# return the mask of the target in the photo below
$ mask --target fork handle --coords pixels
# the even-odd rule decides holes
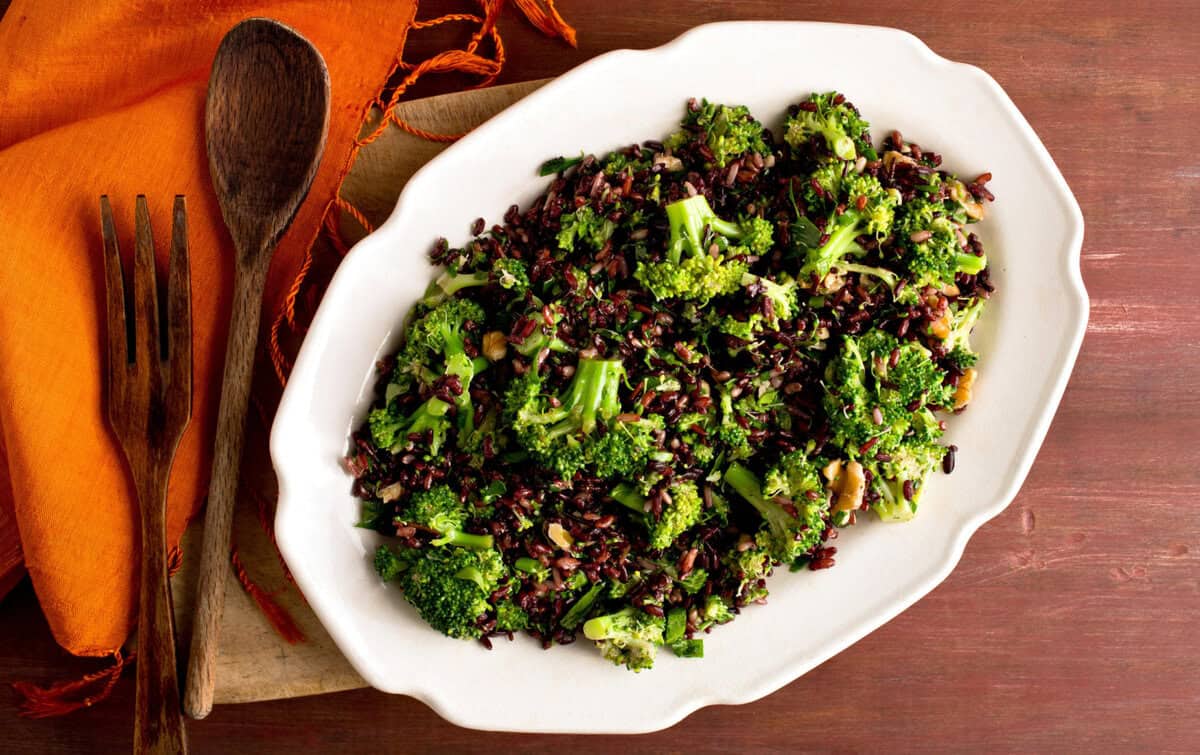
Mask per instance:
[[[261,297],[269,259],[262,255],[264,264],[246,265],[240,262],[235,278],[234,300],[225,361],[213,465],[205,521],[203,544],[184,701],[184,711],[193,719],[202,719],[211,712],[215,679],[215,666],[226,587],[230,566],[231,530],[244,436],[244,432],[261,308]]]
[[[134,753],[186,753],[176,658],[174,617],[167,563],[166,498],[170,458],[165,463],[153,464],[138,477],[138,495],[141,514],[142,553],[137,640],[135,729]]]

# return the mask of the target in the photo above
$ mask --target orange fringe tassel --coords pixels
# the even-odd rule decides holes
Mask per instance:
[[[125,667],[134,661],[135,654],[131,653],[125,658],[119,649],[113,656],[113,665],[75,680],[43,687],[27,682],[16,682],[11,686],[23,699],[19,706],[19,715],[29,718],[46,718],[64,715],[98,703],[110,696]]]
[[[560,37],[573,48],[577,48],[576,34],[574,29],[564,21],[557,11],[552,0],[514,0],[516,5],[533,25],[549,37]]]
[[[235,575],[240,583],[281,637],[290,644],[302,643],[306,638],[302,631],[285,608],[278,603],[271,594],[265,591],[250,579],[242,563],[235,545],[231,555],[231,559]]]

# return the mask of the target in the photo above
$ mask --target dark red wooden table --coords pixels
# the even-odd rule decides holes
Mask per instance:
[[[579,51],[549,43],[509,14],[501,22],[509,55],[503,82],[551,76],[609,48],[654,46],[701,22],[742,18],[784,18],[893,25],[914,32],[942,55],[984,67],[1005,88],[1047,145],[1081,204],[1087,223],[1082,269],[1092,302],[1091,322],[1075,372],[1034,470],[1013,505],[974,536],[956,572],[920,603],[852,648],[769,697],[748,706],[703,709],[669,731],[637,738],[491,735],[450,727],[418,701],[367,690],[291,701],[220,707],[208,720],[189,726],[196,752],[361,751],[631,751],[888,750],[1200,750],[1200,306],[1200,159],[1196,152],[1200,106],[1200,3],[1140,2],[928,3],[636,0],[560,0],[560,10],[579,29]],[[15,697],[0,693],[0,747],[8,752],[128,751],[132,737],[133,683],[129,674],[108,702],[66,718],[31,722],[15,716]],[[0,604],[0,681],[53,679],[97,667],[96,663],[69,658],[53,644],[27,583]],[[435,30],[413,35],[408,60],[455,41],[452,31]],[[453,4],[426,2],[421,15],[432,16]]]

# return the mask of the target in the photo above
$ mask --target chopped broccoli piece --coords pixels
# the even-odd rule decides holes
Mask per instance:
[[[677,149],[692,138],[694,134],[702,135],[704,143],[713,156],[712,164],[721,169],[737,158],[750,152],[765,156],[771,153],[763,138],[763,125],[752,117],[746,106],[729,106],[709,102],[705,98],[694,108],[689,107],[682,122],[685,129],[667,138],[666,145],[673,149]]]
[[[703,612],[700,617],[701,620],[698,629],[702,630],[712,626],[727,623],[733,620],[736,615],[729,604],[718,595],[710,595],[706,600]]]
[[[925,348],[913,341],[900,341],[877,329],[858,337],[846,336],[841,349],[831,362],[826,372],[824,404],[837,440],[851,459],[859,459],[872,474],[871,487],[881,498],[873,506],[881,518],[893,520],[911,518],[928,475],[941,461],[947,449],[938,443],[942,430],[929,407],[948,405],[952,400],[952,389],[943,383],[945,375]]]
[[[430,311],[407,328],[405,345],[397,358],[396,372],[411,374],[418,371],[428,371],[441,376],[456,376],[460,389],[454,404],[458,431],[465,435],[474,431],[474,412],[469,393],[470,384],[477,371],[486,368],[486,360],[475,360],[467,356],[464,348],[466,322],[483,322],[485,318],[482,308],[474,302],[454,299],[445,302]],[[450,404],[437,397],[430,397],[408,417],[400,417],[394,400],[372,411],[367,418],[373,441],[377,446],[395,451],[402,447],[409,436],[429,431],[433,434],[429,447],[430,454],[436,454],[445,440],[451,427]]]
[[[593,442],[588,450],[590,459],[595,463],[595,473],[599,478],[609,479],[617,477],[634,478],[642,473],[656,448],[656,438],[664,426],[661,416],[653,415],[628,421],[614,420],[610,422],[604,435]]]
[[[583,633],[586,638],[594,641],[605,657],[616,664],[625,666],[634,671],[652,668],[658,647],[663,644],[665,621],[630,606],[615,613],[592,618],[583,624]]]
[[[543,582],[550,578],[550,570],[544,566],[537,560],[526,556],[518,558],[514,563],[514,568],[519,571],[531,575],[536,582]]]
[[[570,607],[560,620],[560,624],[567,629],[574,629],[585,619],[592,608],[607,588],[607,584],[603,582],[597,582]]]
[[[703,513],[703,501],[694,482],[687,480],[678,480],[669,487],[665,496],[665,503],[659,516],[656,520],[645,510],[646,498],[634,486],[627,484],[618,485],[610,494],[613,499],[639,514],[645,523],[650,534],[649,543],[652,548],[661,549],[669,547],[681,535],[699,521]]]
[[[526,357],[533,357],[544,348],[554,352],[564,352],[569,350],[568,346],[558,338],[557,332],[558,324],[562,319],[563,315],[558,307],[552,307],[551,320],[547,321],[542,307],[529,317],[535,321],[536,325],[533,331],[522,343],[513,345],[516,351]]]
[[[563,214],[560,219],[561,229],[557,237],[558,249],[568,252],[574,251],[577,244],[585,243],[594,250],[600,250],[612,235],[615,229],[614,223],[605,216],[596,213],[590,205],[584,205],[573,212]]]
[[[585,159],[581,153],[579,156],[568,158],[564,156],[555,157],[545,161],[539,168],[538,174],[543,177],[562,173],[574,166],[579,164]]]
[[[625,371],[621,361],[581,358],[578,363],[571,385],[566,394],[553,404],[541,394],[541,379],[532,369],[514,383],[506,396],[506,411],[511,418],[518,443],[540,463],[567,479],[596,459],[591,447],[597,438],[592,435],[601,421],[609,421],[622,412],[618,393]]]
[[[479,617],[492,609],[489,600],[507,573],[499,554],[493,550],[474,550],[450,547],[428,550],[399,576],[399,582],[407,600],[416,607],[424,620],[436,629],[449,636],[459,638],[475,638],[483,634],[477,625]]]
[[[885,189],[874,176],[853,174],[841,181],[839,203],[846,208],[841,214],[834,213],[830,215],[825,229],[828,239],[819,247],[808,251],[798,276],[804,281],[815,275],[819,281],[836,267],[840,267],[845,257],[860,255],[863,251],[856,241],[859,236],[870,234],[880,237],[887,236],[893,223],[895,208],[900,205],[900,193],[894,189]]]
[[[503,631],[516,632],[528,628],[530,621],[528,613],[512,602],[507,600],[496,604],[496,629]]]
[[[770,497],[755,474],[735,461],[726,471],[724,480],[757,510],[764,519],[765,527],[759,531],[756,541],[773,560],[789,564],[807,555],[820,543],[829,513],[829,497],[814,490],[813,483],[819,489],[820,485],[815,466],[809,462],[792,460],[787,463],[784,471],[773,474],[771,480],[775,484],[794,479],[802,484],[794,491],[787,487],[787,493],[803,492],[793,499],[782,495]],[[818,494],[815,499],[807,495],[811,491]]]
[[[418,551],[411,549],[405,549],[397,552],[385,545],[380,545],[374,555],[374,568],[383,581],[387,582],[395,579],[411,565]]]
[[[438,546],[447,545],[478,549],[490,549],[493,544],[493,536],[466,533],[461,530],[469,514],[466,504],[462,502],[459,495],[446,485],[437,485],[426,491],[417,491],[412,494],[406,507],[397,514],[397,521],[431,530],[440,536],[431,543]]]
[[[774,329],[778,329],[781,320],[792,320],[799,312],[798,283],[787,275],[781,275],[775,280],[746,273],[741,282],[750,292],[758,294],[770,302],[767,316],[760,319]],[[751,315],[751,325],[755,316]]]
[[[741,604],[763,601],[769,595],[764,581],[772,573],[772,559],[767,551],[758,544],[750,543],[748,547],[739,549],[725,555],[723,561],[732,574],[740,581],[735,596]]]
[[[735,223],[718,218],[703,195],[699,194],[666,205],[670,234],[665,259],[660,262],[641,262],[634,276],[660,300],[676,298],[705,303],[714,296],[736,292],[748,267],[740,257],[765,254],[771,248],[773,227],[769,221],[756,217]],[[710,246],[717,251],[716,257],[710,252]]]
[[[430,286],[422,299],[422,304],[432,307],[440,304],[463,289],[483,286],[492,284],[511,291],[515,294],[521,294],[529,288],[530,283],[525,263],[517,259],[503,258],[495,261],[491,269],[477,272],[444,272]]]
[[[846,448],[851,458],[891,452],[913,428],[915,422],[924,421],[937,427],[927,407],[947,405],[951,400],[952,389],[944,383],[945,375],[925,348],[913,341],[899,341],[881,330],[873,330],[861,336],[846,336],[840,349],[831,360],[826,371],[824,404],[837,442]]]
[[[794,115],[789,115],[785,122],[785,142],[796,150],[808,143],[813,136],[821,136],[825,147],[832,156],[841,160],[852,161],[861,155],[873,157],[875,151],[871,148],[869,125],[852,105],[835,92],[821,94],[815,93],[802,103]]]
[[[915,198],[903,204],[897,214],[894,231],[902,250],[902,261],[911,274],[917,287],[930,286],[939,288],[953,283],[957,273],[976,275],[988,265],[986,257],[972,254],[963,248],[964,238],[958,225],[946,213],[944,203]]]
[[[950,333],[943,343],[944,347],[948,350],[947,360],[961,370],[974,366],[978,359],[978,354],[970,347],[969,336],[982,312],[986,300],[979,298],[975,298],[968,304],[960,306],[953,316]]]

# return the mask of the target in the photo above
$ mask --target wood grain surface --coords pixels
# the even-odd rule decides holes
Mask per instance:
[[[912,30],[941,55],[981,66],[1000,82],[1039,133],[1080,201],[1087,223],[1082,272],[1092,300],[1092,318],[1074,375],[1030,477],[1012,506],[974,535],[955,573],[913,608],[816,670],[755,704],[703,709],[666,732],[636,738],[490,735],[450,727],[418,701],[362,690],[276,702],[223,706],[188,730],[194,752],[277,752],[291,749],[435,752],[784,751],[821,748],[851,751],[1197,751],[1200,747],[1200,657],[1195,638],[1200,619],[1200,407],[1195,376],[1200,368],[1200,276],[1193,260],[1200,236],[1197,214],[1200,166],[1193,141],[1200,108],[1195,62],[1200,54],[1200,5],[1187,2],[924,3],[640,0],[559,0],[559,9],[579,30],[580,50],[563,49],[506,13],[501,23],[508,53],[504,82],[553,76],[606,49],[656,46],[700,22],[739,18],[785,18],[882,24]],[[0,695],[0,729],[9,752],[129,751],[134,683],[127,677],[106,703],[61,720],[19,720],[12,700]],[[50,680],[99,667],[98,662],[70,659],[53,644],[26,583],[0,604],[0,681]],[[466,39],[459,29],[415,32],[406,56],[409,60]],[[470,79],[447,77],[414,95],[464,86]],[[464,7],[455,3],[425,2],[422,17]]]

